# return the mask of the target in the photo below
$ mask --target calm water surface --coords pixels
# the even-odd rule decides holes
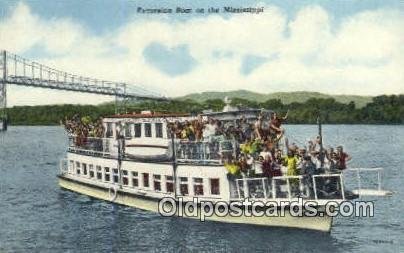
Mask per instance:
[[[384,188],[395,191],[392,197],[375,199],[375,218],[336,218],[331,234],[297,230],[213,223],[174,218],[163,218],[155,214],[131,208],[115,205],[63,190],[58,187],[56,178],[59,160],[64,157],[67,143],[63,129],[59,127],[10,127],[8,133],[0,133],[0,252],[95,252],[180,251],[283,252],[404,252],[404,126],[334,126],[324,126],[324,142],[331,145],[344,144],[346,149],[355,159],[349,165],[355,167],[385,167]],[[298,144],[306,142],[309,137],[316,135],[316,126],[286,126],[289,135],[294,135],[292,141]]]

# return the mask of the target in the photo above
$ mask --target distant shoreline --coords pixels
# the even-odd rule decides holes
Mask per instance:
[[[280,99],[270,99],[263,102],[236,97],[231,99],[230,106],[241,109],[252,108],[261,108],[274,111],[281,115],[285,115],[288,110],[289,116],[286,122],[289,124],[308,125],[316,124],[319,115],[323,124],[344,125],[400,125],[404,124],[404,95],[393,95],[373,97],[371,102],[362,107],[358,108],[353,100],[346,103],[339,102],[332,98],[311,98],[304,102],[295,102],[288,104],[283,103]],[[81,117],[88,116],[92,119],[113,115],[115,114],[115,107],[113,103],[108,104],[94,105],[56,105],[34,106],[19,106],[7,108],[8,121],[10,125],[58,125],[65,117],[70,118],[77,114]],[[195,115],[202,113],[207,110],[218,111],[222,111],[226,103],[221,99],[209,99],[202,102],[189,99],[185,100],[151,101],[141,101],[127,104],[125,112],[129,113],[147,110],[158,112],[187,113]]]

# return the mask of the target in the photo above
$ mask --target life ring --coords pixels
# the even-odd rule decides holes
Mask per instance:
[[[109,194],[110,200],[111,202],[115,201],[117,197],[118,189],[115,187],[110,187],[109,190]]]

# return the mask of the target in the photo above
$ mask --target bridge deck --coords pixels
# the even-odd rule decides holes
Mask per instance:
[[[45,88],[81,92],[120,97],[125,98],[150,99],[159,100],[167,100],[167,98],[146,89],[140,86],[119,82],[113,82],[80,76],[55,69],[24,58],[6,51],[2,51],[0,62],[0,68],[2,71],[0,78],[0,109],[5,108],[6,100],[6,84],[10,84]]]

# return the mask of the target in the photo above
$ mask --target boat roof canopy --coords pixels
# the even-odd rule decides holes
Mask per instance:
[[[170,122],[179,121],[191,120],[196,117],[190,114],[186,113],[166,113],[146,111],[144,111],[140,113],[124,114],[120,114],[109,116],[103,118],[103,122],[123,122],[121,121],[128,122],[161,122],[166,121]]]
[[[112,118],[116,119],[117,118],[171,118],[184,117],[188,117],[192,115],[188,113],[165,113],[153,112],[149,112],[147,113],[141,113],[123,114],[119,114],[106,117],[104,118]]]
[[[248,109],[235,110],[216,112],[210,111],[201,113],[197,115],[188,113],[167,113],[147,111],[143,111],[139,113],[120,114],[109,116],[104,118],[104,122],[118,122],[124,120],[129,120],[140,121],[149,119],[154,122],[162,120],[175,121],[180,121],[191,120],[195,119],[199,115],[205,119],[209,118],[213,118],[222,121],[233,121],[238,119],[243,118],[250,120],[256,119],[259,114],[261,114],[267,117],[274,111],[262,109]]]

